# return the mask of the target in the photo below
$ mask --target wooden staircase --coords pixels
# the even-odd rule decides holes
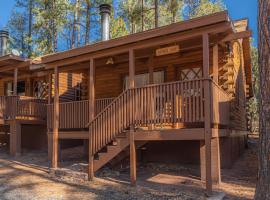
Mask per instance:
[[[97,155],[94,159],[94,172],[95,172],[101,168],[103,166],[109,162],[114,158],[120,154],[124,149],[129,146],[129,138],[126,134],[125,136],[117,137],[116,138],[112,143],[106,146],[106,152],[101,152],[97,153]]]
[[[95,172],[118,155],[130,145],[129,132],[132,128],[136,133],[136,127],[148,127],[146,126],[162,127],[167,124],[178,123],[200,122],[204,120],[202,109],[203,105],[203,99],[202,95],[203,87],[203,79],[197,79],[199,80],[185,81],[180,81],[168,83],[152,85],[138,88],[127,89],[115,99],[105,108],[88,124],[90,133],[89,138],[90,157],[93,163],[93,171]],[[128,151],[126,151],[123,156],[127,155]]]

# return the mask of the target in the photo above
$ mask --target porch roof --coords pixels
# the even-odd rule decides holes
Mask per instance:
[[[146,40],[163,36],[170,35],[176,33],[197,29],[213,25],[221,23],[230,22],[230,20],[227,11],[217,13],[213,14],[176,23],[161,27],[145,31],[121,37],[115,39],[111,39],[107,41],[101,41],[96,43],[73,49],[61,52],[46,55],[42,57],[42,63],[46,64],[55,62],[61,60],[70,58],[80,56],[84,54],[89,54],[108,49],[136,43]],[[233,32],[233,25],[231,22],[231,29]],[[51,68],[51,66],[46,68]],[[208,27],[211,28],[213,27]]]
[[[31,59],[26,59],[19,56],[13,55],[14,54],[10,54],[0,57],[0,73],[4,74],[2,75],[7,75],[8,72],[15,69],[16,68],[24,68],[29,66],[31,61],[29,60]]]

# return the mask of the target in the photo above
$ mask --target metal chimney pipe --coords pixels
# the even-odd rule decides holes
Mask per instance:
[[[101,21],[102,31],[102,41],[105,41],[110,39],[110,22],[111,6],[108,4],[101,4],[99,8],[100,8]]]
[[[5,30],[0,30],[0,56],[3,56],[7,54],[7,44],[9,36],[9,32]]]

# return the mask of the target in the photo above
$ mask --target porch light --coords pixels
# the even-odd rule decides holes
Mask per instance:
[[[109,58],[108,59],[106,62],[106,65],[114,64],[114,60],[113,57],[111,57]]]

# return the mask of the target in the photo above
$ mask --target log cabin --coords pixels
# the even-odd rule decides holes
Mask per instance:
[[[59,140],[84,140],[88,150],[88,176],[91,181],[96,171],[120,155],[127,148],[130,158],[130,177],[132,185],[136,183],[137,148],[143,145],[147,146],[145,154],[147,160],[154,161],[162,158],[169,161],[173,156],[183,160],[194,158],[200,164],[201,180],[205,183],[207,192],[211,195],[213,184],[218,184],[221,180],[220,170],[222,165],[230,165],[241,152],[244,147],[247,136],[246,101],[252,94],[250,44],[251,32],[248,28],[248,20],[231,21],[226,11],[217,13],[133,34],[115,39],[109,39],[108,33],[103,33],[103,40],[97,43],[65,51],[47,55],[41,57],[40,62],[44,66],[41,72],[46,72],[48,81],[47,110],[47,120],[48,152],[52,168],[57,168],[59,160]],[[103,29],[107,31],[106,24],[108,20],[104,20]],[[105,10],[104,14],[109,14],[109,8],[105,6]],[[70,95],[69,89],[75,91]],[[14,83],[18,79],[14,76]],[[62,85],[68,85],[65,89]]]
[[[40,58],[32,59],[26,59],[19,56],[7,53],[7,51],[2,49],[8,45],[3,45],[1,49],[0,66],[0,133],[0,147],[7,144],[11,155],[16,156],[22,154],[22,148],[34,150],[43,150],[47,151],[48,144],[47,135],[47,105],[50,100],[49,95],[48,97],[50,87],[48,85],[53,83],[49,81],[50,74],[45,70]],[[75,76],[71,79],[71,75],[67,73],[60,73],[59,78],[61,81],[61,85],[59,88],[62,101],[67,101],[76,100],[76,87],[74,87],[74,82],[78,81],[81,77]],[[2,45],[4,41],[8,40],[2,37],[8,37],[8,31],[0,31]]]

